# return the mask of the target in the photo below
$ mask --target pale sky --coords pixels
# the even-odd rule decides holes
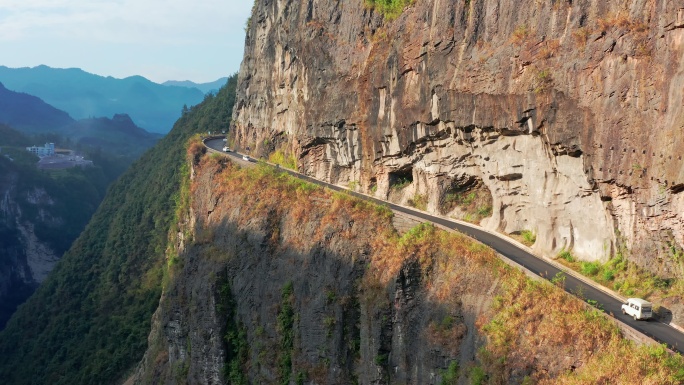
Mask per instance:
[[[135,75],[141,75],[155,82],[170,80],[191,80],[199,83],[212,81],[238,71],[244,48],[244,28],[253,4],[251,0],[0,0],[0,64],[9,67],[33,67],[42,64],[58,68],[76,67],[95,74],[120,78]]]

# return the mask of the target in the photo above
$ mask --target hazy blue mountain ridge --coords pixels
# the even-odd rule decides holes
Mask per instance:
[[[126,114],[114,114],[113,118],[104,117],[90,118],[75,121],[65,112],[55,108],[37,97],[23,93],[16,92],[6,89],[0,83],[0,124],[5,124],[29,136],[32,144],[41,145],[46,141],[56,143],[60,146],[81,150],[98,148],[113,155],[130,158],[129,163],[155,144],[164,135],[157,133],[151,133],[141,128]],[[0,146],[11,145],[3,135],[0,139]]]
[[[191,88],[196,88],[205,93],[213,93],[217,91],[224,85],[225,85],[228,79],[227,77],[223,77],[215,81],[204,83],[196,83],[188,80],[182,81],[174,81],[172,80],[162,83],[163,85],[172,86],[177,86]]]
[[[148,132],[136,125],[127,114],[115,114],[112,119],[104,117],[84,119],[75,122],[63,128],[63,134],[71,140],[82,146],[100,148],[105,151],[118,155],[137,157],[163,137],[162,134]]]
[[[34,95],[57,108],[66,111],[75,119],[79,119],[103,116],[111,116],[121,113],[126,113],[141,127],[153,132],[167,133],[181,114],[183,105],[191,106],[201,102],[205,93],[195,88],[162,85],[151,81],[141,76],[133,76],[122,79],[101,76],[89,73],[77,68],[59,69],[46,66],[15,68],[0,66],[0,80],[9,89]]]
[[[40,133],[57,130],[66,125],[73,123],[74,121],[69,114],[54,107],[46,103],[38,97],[24,93],[9,91],[0,81],[0,122],[11,126],[26,133]]]

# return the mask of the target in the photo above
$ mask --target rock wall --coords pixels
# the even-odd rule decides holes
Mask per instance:
[[[679,256],[684,244],[684,101],[684,6],[676,0],[648,0],[516,1],[485,0],[456,2],[417,0],[394,20],[386,20],[359,0],[258,0],[248,26],[244,60],[240,71],[232,134],[238,146],[264,156],[274,145],[297,156],[300,171],[334,183],[355,185],[362,190],[406,204],[417,195],[427,196],[427,210],[437,212],[448,191],[461,189],[476,180],[491,192],[492,215],[481,223],[488,228],[508,233],[531,229],[537,234],[536,251],[553,255],[565,247],[583,260],[606,260],[623,246],[631,250],[631,259],[661,276],[682,276]],[[413,181],[399,193],[393,193],[392,184],[398,175]]]
[[[280,175],[271,167],[243,169],[222,157],[190,156],[196,160],[189,203],[176,228],[172,229],[164,291],[154,316],[146,354],[126,384],[396,384],[495,383],[499,384],[599,382],[603,380],[644,383],[656,372],[661,383],[672,383],[678,365],[663,359],[668,353],[627,343],[617,327],[588,305],[555,285],[529,280],[523,273],[504,264],[492,250],[464,236],[442,232],[429,225],[415,226],[399,237],[397,233],[411,218],[393,218],[388,209]],[[636,371],[624,372],[624,363],[614,357],[628,357]]]
[[[4,328],[6,322],[15,311],[17,306],[24,302],[43,281],[58,261],[59,257],[47,241],[38,238],[33,228],[40,222],[53,224],[58,223],[62,220],[52,216],[49,207],[53,203],[51,198],[42,188],[35,188],[30,191],[26,192],[26,196],[20,198],[17,186],[19,178],[17,172],[7,168],[2,168],[5,172],[0,175],[0,330]],[[28,206],[33,206],[37,214],[35,218],[23,213],[18,199],[23,199]]]
[[[457,262],[443,260],[428,273],[418,256],[392,254],[399,264],[379,270],[383,247],[377,243],[385,231],[391,231],[391,220],[361,221],[361,217],[374,214],[368,208],[359,210],[328,194],[303,194],[298,201],[290,199],[284,204],[272,196],[278,192],[278,186],[263,185],[254,191],[224,185],[228,179],[244,177],[224,173],[222,165],[206,160],[200,171],[195,173],[191,210],[178,235],[186,238],[169,254],[178,258],[170,266],[170,279],[153,320],[148,351],[135,373],[125,384],[166,384],[275,383],[382,384],[389,383],[438,384],[450,362],[457,361],[461,365],[475,362],[477,347],[483,343],[475,322],[488,310],[491,299],[502,287],[491,264],[495,254],[480,247],[468,246],[490,259],[485,263],[475,258],[459,258]],[[284,345],[284,335],[291,335],[291,345]],[[478,273],[465,276],[458,272],[474,270]],[[282,368],[289,361],[291,373]],[[386,277],[376,281],[375,272]],[[441,271],[447,266],[450,279]]]

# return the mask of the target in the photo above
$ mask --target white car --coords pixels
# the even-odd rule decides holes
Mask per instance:
[[[242,158],[244,161],[248,161],[250,160],[248,156],[244,155],[243,154]]]
[[[230,151],[229,147],[225,146],[224,148],[223,146],[223,150],[224,152],[228,152]]]
[[[227,142],[227,138],[225,138],[224,137],[223,142]]]
[[[629,298],[626,303],[621,306],[622,313],[627,314],[631,316],[636,320],[643,319],[641,320],[646,320],[652,317],[652,304],[649,302],[639,298]]]

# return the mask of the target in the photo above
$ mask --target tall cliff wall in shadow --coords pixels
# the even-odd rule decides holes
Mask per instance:
[[[493,384],[642,383],[674,384],[682,366],[680,356],[670,357],[663,347],[638,347],[623,338],[618,328],[601,313],[548,282],[534,281],[499,260],[492,250],[461,235],[443,232],[425,223],[400,236],[392,228],[391,211],[343,194],[332,192],[283,175],[268,166],[244,169],[219,156],[201,156],[201,146],[191,146],[192,182],[181,199],[185,208],[179,218],[174,247],[167,249],[168,269],[164,293],[153,319],[147,354],[126,384],[458,384],[489,383]]]
[[[488,195],[478,211],[485,227],[509,234],[529,230],[537,234],[535,250],[549,255],[568,248],[580,259],[605,261],[621,246],[631,250],[631,260],[664,277],[682,276],[679,258],[684,242],[684,104],[684,7],[676,0],[550,1],[467,1],[417,0],[394,20],[386,20],[359,0],[258,0],[248,25],[245,55],[239,78],[233,135],[237,145],[260,156],[279,150],[296,156],[300,171],[334,183],[347,184],[375,195],[447,215],[469,219],[461,210],[448,204],[457,194],[475,189]]]

